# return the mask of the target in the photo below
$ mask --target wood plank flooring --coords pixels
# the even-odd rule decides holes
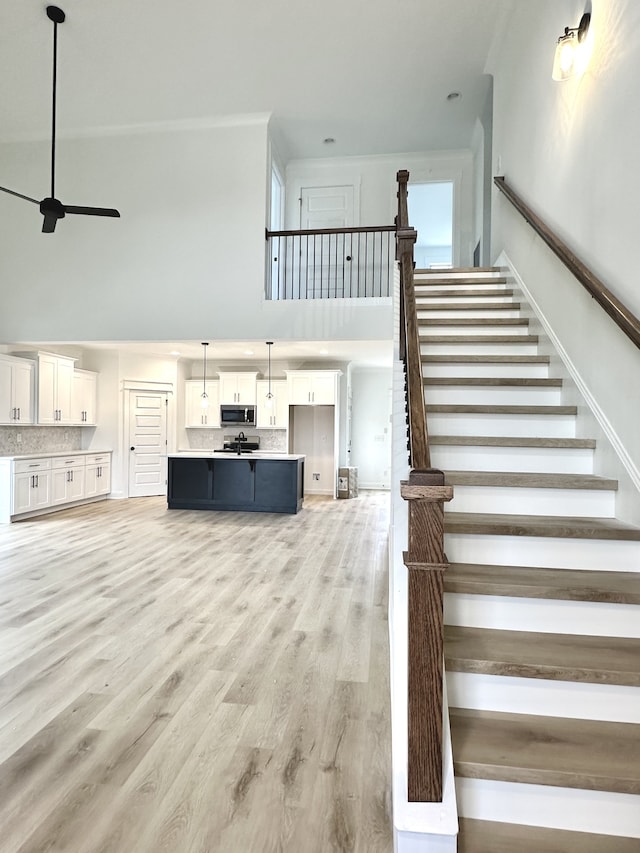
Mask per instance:
[[[350,501],[308,497],[299,515],[167,511],[164,498],[142,498],[80,507],[0,529],[0,852],[5,853],[157,853],[350,851],[371,853],[392,851],[387,609],[388,494],[366,493]]]

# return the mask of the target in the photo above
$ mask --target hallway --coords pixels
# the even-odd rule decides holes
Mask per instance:
[[[142,498],[91,505],[0,528],[0,848],[3,853],[54,850],[72,853],[247,852],[391,851],[387,588],[388,493],[369,493],[352,500],[306,499],[304,510],[296,516],[167,511],[164,498]]]

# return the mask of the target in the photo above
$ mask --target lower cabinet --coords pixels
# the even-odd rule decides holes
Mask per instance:
[[[101,454],[75,454],[33,459],[14,459],[7,457],[0,459],[0,523],[7,523],[26,515],[34,515],[63,508],[68,504],[75,504],[105,496],[111,491],[111,455],[109,451]]]
[[[85,457],[69,457],[52,460],[52,473],[51,506],[82,500],[85,496]]]

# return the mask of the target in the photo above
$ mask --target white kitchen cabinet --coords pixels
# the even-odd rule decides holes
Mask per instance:
[[[269,380],[258,380],[256,384],[257,393],[256,424],[258,428],[284,429],[288,428],[288,412],[289,406],[287,384],[286,380],[271,381],[272,405],[267,405],[267,395],[269,388]]]
[[[44,509],[50,506],[51,500],[51,459],[34,459],[16,462],[14,466],[12,488],[9,503],[11,514],[16,514]]]
[[[287,371],[288,392],[290,405],[335,405],[337,401],[337,387],[340,371],[328,370],[324,371]]]
[[[98,454],[86,456],[85,479],[85,486],[84,497],[88,499],[101,496],[106,495],[111,491],[111,459],[110,454]]]
[[[83,425],[96,425],[97,397],[97,374],[87,370],[74,369],[73,374],[71,404],[71,423]]]
[[[220,426],[220,413],[219,390],[220,383],[216,380],[211,381],[207,380],[204,386],[206,390],[208,403],[206,407],[202,408],[203,380],[187,380],[185,384],[185,428],[216,428]]]
[[[0,424],[9,424],[13,425],[32,424],[34,419],[34,362],[25,359],[6,356],[0,356]]]
[[[219,373],[220,379],[220,396],[219,400],[220,404],[229,404],[256,405],[256,381],[257,373],[239,372],[231,372],[229,373]]]
[[[85,455],[79,456],[70,455],[52,460],[51,483],[51,506],[84,499],[85,493]]]
[[[37,353],[38,370],[37,387],[38,411],[38,424],[49,425],[67,425],[73,423],[72,412],[72,389],[74,369],[74,359],[46,353]]]
[[[7,523],[22,518],[63,509],[67,505],[82,503],[104,498],[111,490],[111,451],[94,454],[82,452],[56,455],[52,457],[24,458],[0,457],[0,523]]]

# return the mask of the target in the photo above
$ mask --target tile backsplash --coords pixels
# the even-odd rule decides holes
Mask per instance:
[[[237,435],[238,429],[198,429],[186,429],[188,444],[188,449],[197,450],[213,450],[222,448],[225,436],[230,435]],[[278,452],[287,452],[287,430],[264,430],[247,428],[243,431],[249,439],[255,436],[260,437],[260,447],[261,451]]]
[[[82,449],[82,427],[34,426],[0,426],[0,455],[16,455],[42,452],[73,451]]]

